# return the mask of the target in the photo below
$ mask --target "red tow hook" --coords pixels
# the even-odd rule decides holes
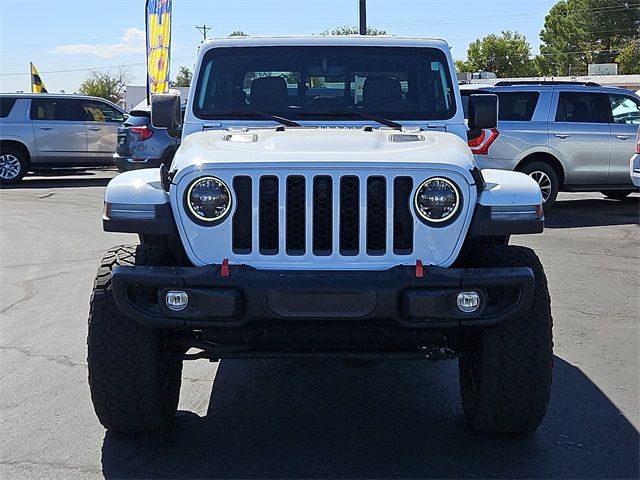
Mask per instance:
[[[424,276],[424,269],[422,261],[419,259],[417,259],[416,262],[415,276],[418,278],[423,278]]]
[[[222,263],[220,273],[222,278],[223,277],[229,277],[230,275],[229,261],[226,257]]]

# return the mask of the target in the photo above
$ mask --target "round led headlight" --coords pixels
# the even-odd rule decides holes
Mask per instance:
[[[191,184],[186,193],[186,205],[193,216],[197,219],[204,222],[213,222],[221,219],[228,213],[231,207],[231,197],[229,189],[223,181],[213,176],[199,177]]]
[[[446,222],[454,217],[460,206],[461,198],[458,189],[453,182],[445,178],[439,177],[433,177],[423,182],[418,188],[415,195],[415,207],[418,214],[425,220],[429,222],[438,223]]]

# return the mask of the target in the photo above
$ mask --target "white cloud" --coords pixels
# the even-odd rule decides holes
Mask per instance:
[[[103,58],[112,58],[126,54],[138,54],[146,52],[145,31],[135,28],[129,28],[124,31],[119,43],[107,44],[71,44],[59,45],[53,49],[53,53],[65,55],[72,55],[83,54],[94,55]]]

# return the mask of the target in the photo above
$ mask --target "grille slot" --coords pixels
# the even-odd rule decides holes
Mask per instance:
[[[286,251],[288,255],[304,255],[306,238],[305,234],[306,216],[306,197],[305,178],[302,176],[288,176],[286,183]]]
[[[413,217],[410,210],[411,196],[413,185],[412,177],[397,177],[394,179],[393,224],[393,250],[395,255],[410,255],[413,251],[413,238],[414,226]]]
[[[346,256],[353,256],[358,255],[359,251],[360,200],[360,185],[359,178],[355,176],[343,176],[340,181],[340,254]]]
[[[333,211],[332,178],[329,176],[316,176],[313,180],[313,251],[314,255],[323,256],[331,255],[332,251],[333,227],[332,229]]]
[[[385,177],[375,176],[367,178],[367,205],[366,234],[367,254],[374,256],[383,256],[386,252],[386,181]]]
[[[260,178],[259,191],[259,245],[260,253],[264,255],[277,255],[278,251],[279,230],[278,211],[278,178],[274,176],[265,176]]]
[[[235,194],[236,210],[233,218],[232,229],[232,238],[233,252],[239,254],[250,254],[252,250],[252,182],[250,177],[246,176],[236,176],[233,181],[233,187]]]

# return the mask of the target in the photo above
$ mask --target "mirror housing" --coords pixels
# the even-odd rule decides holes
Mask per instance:
[[[468,126],[470,130],[475,130],[496,128],[498,121],[498,97],[494,94],[473,94],[469,96],[468,113]]]
[[[179,130],[182,126],[182,121],[180,105],[181,103],[179,95],[169,94],[154,94],[151,98],[151,120],[153,128],[161,128],[173,131]]]

